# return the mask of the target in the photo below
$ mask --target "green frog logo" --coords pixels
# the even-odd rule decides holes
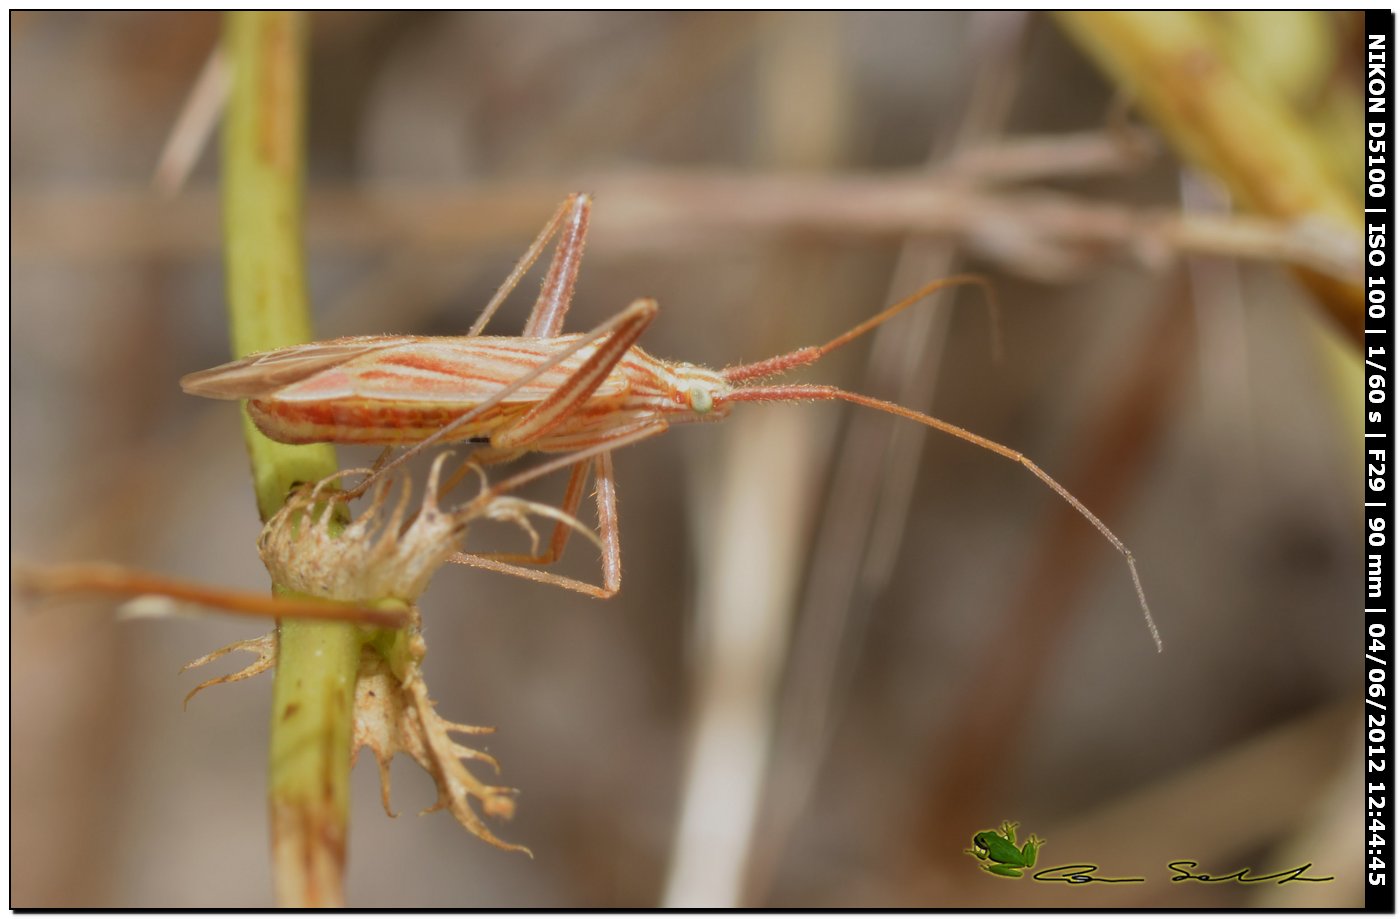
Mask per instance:
[[[1039,849],[1046,843],[1032,834],[1022,847],[1018,848],[1015,833],[1018,823],[1003,822],[999,831],[988,830],[975,833],[972,839],[972,847],[964,851],[981,861],[983,870],[1002,877],[1021,878],[1024,870],[1034,867]]]

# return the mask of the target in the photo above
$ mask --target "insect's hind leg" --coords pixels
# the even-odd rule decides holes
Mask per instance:
[[[564,220],[559,241],[539,295],[522,333],[522,337],[557,337],[561,332],[567,312],[571,304],[574,288],[584,251],[592,202],[590,194],[577,193],[566,199],[567,216]]]
[[[574,193],[567,196],[501,285],[468,332],[469,337],[480,335],[491,318],[537,260],[554,235],[564,229],[539,299],[532,311],[525,336],[542,334],[529,332],[547,297],[552,302],[562,299],[562,310],[555,304],[558,320],[549,336],[557,335],[569,302],[581,258],[591,204],[591,195]]]

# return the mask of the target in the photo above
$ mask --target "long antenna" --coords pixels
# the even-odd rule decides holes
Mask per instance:
[[[780,384],[737,388],[726,396],[727,400],[762,402],[813,400],[841,400],[868,407],[921,423],[1016,462],[1025,467],[1087,519],[1126,559],[1145,621],[1158,652],[1163,650],[1161,637],[1149,607],[1132,554],[1118,537],[1092,512],[1037,464],[1021,453],[961,427],[890,402],[824,385],[798,384]]]
[[[954,286],[976,285],[983,289],[991,318],[993,358],[1000,363],[1002,352],[999,305],[991,284],[984,278],[977,275],[965,274],[938,279],[925,285],[910,295],[821,346],[811,346],[749,364],[727,368],[721,372],[726,382],[737,383],[778,374],[797,367],[809,364],[877,327],[899,313],[941,290]]]

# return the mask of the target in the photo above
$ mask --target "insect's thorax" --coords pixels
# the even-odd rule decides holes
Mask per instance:
[[[729,387],[717,372],[697,365],[669,362],[652,357],[635,347],[619,362],[616,372],[621,372],[627,381],[627,392],[622,404],[627,409],[663,416],[672,423],[703,420],[715,420],[728,414],[728,406],[720,404]]]

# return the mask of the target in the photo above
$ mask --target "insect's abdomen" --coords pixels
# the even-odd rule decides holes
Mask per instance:
[[[256,426],[271,439],[288,444],[332,443],[379,445],[405,445],[421,441],[470,410],[472,406],[352,398],[320,401],[286,401],[271,398],[248,401],[249,413]],[[528,409],[529,405],[505,404],[495,406],[476,419],[453,431],[448,440],[455,442],[490,436],[492,432]]]

